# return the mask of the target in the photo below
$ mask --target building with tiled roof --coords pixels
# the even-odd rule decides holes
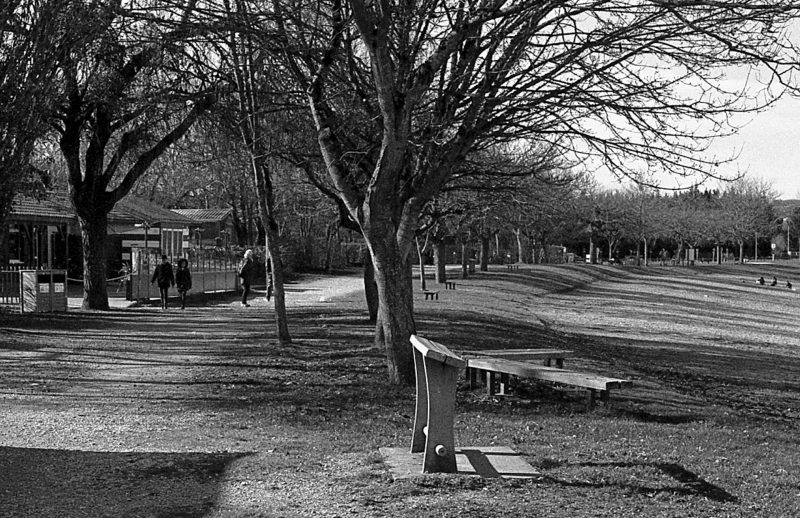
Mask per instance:
[[[10,265],[22,265],[39,268],[44,267],[78,269],[81,262],[81,243],[79,223],[66,192],[54,192],[40,198],[19,195],[14,199],[11,212],[0,227],[0,244],[5,243],[0,249],[0,267]],[[109,214],[108,247],[109,269],[118,270],[123,261],[131,261],[133,253],[165,254],[171,257],[181,257],[187,248],[192,220],[186,217],[144,199],[129,195],[118,203]]]

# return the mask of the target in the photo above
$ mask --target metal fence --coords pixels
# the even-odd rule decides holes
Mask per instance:
[[[184,257],[188,262],[188,266],[192,276],[192,293],[210,293],[236,291],[239,287],[239,281],[236,271],[244,250],[230,249],[221,248],[190,248],[184,251]],[[127,275],[126,296],[127,300],[137,300],[155,298],[159,297],[158,287],[151,284],[151,276],[156,266],[161,263],[161,254],[151,252],[146,256],[137,250],[132,252],[133,262],[131,266],[131,273]],[[168,258],[174,266],[181,257]]]
[[[20,277],[19,270],[26,268],[21,267],[10,267],[14,269],[6,269],[0,270],[0,305],[14,305],[19,306],[21,294],[20,287]]]

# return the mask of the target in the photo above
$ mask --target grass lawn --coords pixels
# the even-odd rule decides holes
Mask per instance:
[[[243,309],[232,298],[184,311],[149,308],[47,315],[0,314],[0,516],[284,517],[325,516],[629,517],[797,517],[800,511],[800,294],[784,287],[787,279],[800,288],[800,264],[773,265],[624,268],[586,265],[500,267],[456,281],[457,290],[440,290],[439,300],[424,300],[420,291],[415,298],[419,334],[459,351],[495,348],[557,347],[576,351],[565,367],[632,379],[634,387],[612,393],[610,406],[586,410],[584,391],[531,382],[517,382],[514,397],[500,398],[462,386],[457,395],[455,432],[457,446],[511,446],[541,473],[530,480],[504,480],[451,475],[429,475],[394,481],[377,450],[382,446],[408,446],[414,405],[413,388],[388,386],[382,351],[374,347],[362,295],[351,291],[290,307],[293,345],[278,347],[269,308],[262,299]],[[777,287],[757,285],[756,278],[779,278]],[[289,299],[305,291],[303,281],[289,287]]]

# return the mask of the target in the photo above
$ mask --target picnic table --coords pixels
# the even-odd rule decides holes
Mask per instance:
[[[557,349],[507,349],[503,350],[485,350],[462,353],[467,362],[467,376],[471,387],[481,377],[485,378],[488,395],[508,395],[511,376],[540,380],[588,389],[588,406],[593,408],[598,397],[602,402],[608,403],[611,390],[631,386],[632,382],[626,379],[614,378],[591,373],[578,372],[564,369],[564,359],[573,355],[573,351]],[[551,366],[554,361],[557,367]]]

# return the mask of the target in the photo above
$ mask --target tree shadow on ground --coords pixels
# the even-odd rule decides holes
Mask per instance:
[[[571,487],[598,488],[613,486],[626,489],[650,497],[660,493],[665,493],[700,497],[720,503],[738,503],[738,498],[722,488],[707,481],[695,473],[676,463],[656,462],[589,462],[570,464],[554,462],[549,459],[543,459],[536,466],[543,469],[558,468],[565,471],[574,470],[580,472],[582,478],[578,479],[544,474],[543,482]],[[652,471],[649,478],[652,484],[633,483],[629,481],[641,477],[643,471]],[[659,479],[666,477],[679,484],[662,483]],[[600,480],[586,480],[592,475],[600,475]],[[626,477],[625,470],[635,470]],[[611,476],[608,472],[613,469],[615,473]],[[597,473],[585,473],[588,470]]]
[[[0,508],[4,516],[44,517],[99,516],[203,517],[216,506],[229,464],[250,454],[238,453],[166,453],[144,452],[101,452],[4,447],[0,447]],[[64,515],[65,509],[72,511]]]

